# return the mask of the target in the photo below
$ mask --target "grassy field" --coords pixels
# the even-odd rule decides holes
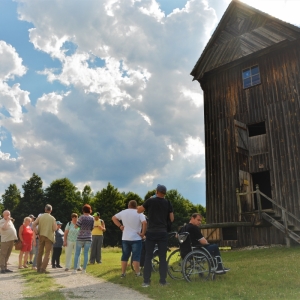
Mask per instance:
[[[281,247],[274,247],[274,248],[237,251],[221,252],[225,266],[232,269],[225,275],[215,277],[217,280],[198,283],[189,283],[183,280],[177,280],[167,279],[170,285],[162,288],[158,283],[159,278],[157,273],[152,273],[152,282],[150,287],[146,288],[141,287],[143,280],[142,278],[136,278],[129,267],[126,278],[120,278],[120,249],[112,248],[107,248],[103,250],[102,259],[103,263],[99,265],[89,265],[87,269],[88,273],[96,277],[102,278],[114,283],[134,289],[149,296],[154,299],[240,299],[300,299],[300,270],[299,266],[300,256],[300,247],[289,248]],[[30,271],[26,271],[29,279],[31,275]],[[52,294],[52,299],[56,299]],[[62,261],[64,260],[64,256],[62,256]],[[37,299],[35,298],[26,298],[29,299]],[[62,299],[57,295],[58,299]]]
[[[92,265],[88,267],[88,272],[94,276],[104,278],[108,281],[126,286],[134,289],[146,294],[155,299],[199,299],[199,295],[203,299],[252,299],[256,298],[261,299],[300,299],[300,271],[299,267],[300,255],[300,248],[291,248],[278,247],[274,248],[252,250],[223,252],[222,256],[226,266],[232,268],[228,274],[221,276],[217,276],[216,281],[209,281],[201,283],[188,283],[183,280],[178,281],[168,278],[170,285],[166,287],[159,286],[158,282],[159,278],[157,273],[153,273],[151,287],[147,288],[141,288],[142,278],[135,278],[133,272],[129,269],[126,279],[120,279],[120,255],[119,250],[105,249],[103,255],[103,263],[100,265]]]

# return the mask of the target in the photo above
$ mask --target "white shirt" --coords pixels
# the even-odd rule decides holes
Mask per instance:
[[[137,213],[137,209],[126,209],[116,214],[115,216],[117,219],[122,221],[124,228],[122,238],[122,240],[134,241],[135,240],[141,240],[141,236],[138,234],[141,232],[142,226],[142,222],[146,221],[145,215],[141,213],[141,214]]]
[[[4,229],[3,228],[6,222],[6,221],[4,218],[0,220],[0,224],[1,238],[1,242],[6,242],[19,239],[17,237],[17,235],[16,230],[14,225],[12,221],[10,220],[9,219],[7,227],[8,228]]]

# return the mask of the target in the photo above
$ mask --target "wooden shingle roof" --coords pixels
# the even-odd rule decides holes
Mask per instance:
[[[300,28],[280,20],[243,3],[237,0],[232,0],[221,20],[205,48],[202,54],[191,73],[193,80],[200,80],[205,73],[224,65],[228,64],[236,60],[277,44],[284,41],[292,41],[300,38]]]

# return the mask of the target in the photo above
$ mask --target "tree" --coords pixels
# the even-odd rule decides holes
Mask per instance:
[[[50,186],[45,189],[45,197],[46,203],[52,205],[53,209],[52,215],[58,220],[64,224],[64,227],[71,219],[71,214],[76,213],[81,214],[83,204],[80,193],[75,185],[67,178],[61,178],[63,179],[58,179],[51,182]]]
[[[115,226],[111,219],[114,215],[126,207],[125,205],[126,201],[125,200],[125,196],[120,193],[117,188],[108,183],[107,188],[101,190],[101,191],[96,193],[95,198],[93,210],[100,212],[101,217],[104,221],[106,226],[106,231],[104,241],[105,246],[115,246],[121,244],[121,239],[122,233],[120,229]]]
[[[44,199],[43,182],[41,178],[37,174],[33,173],[32,177],[22,185],[23,191],[24,191],[23,196],[20,200],[19,204],[14,210],[14,215],[16,220],[15,222],[15,226],[18,230],[18,226],[22,225],[24,217],[28,216],[32,214],[36,216],[40,213],[43,213],[45,205]]]
[[[141,205],[143,202],[142,198],[137,194],[132,192],[129,192],[123,196],[125,196],[125,205],[124,209],[127,209],[129,201],[132,200],[136,200],[137,204],[137,205]]]
[[[85,185],[85,186],[82,192],[82,201],[84,204],[88,204],[91,205],[93,201],[94,195],[90,186],[89,185]]]
[[[14,211],[19,204],[20,203],[21,195],[20,191],[17,187],[16,184],[10,184],[8,188],[4,191],[6,192],[2,195],[2,203],[3,209],[0,210],[7,210],[11,211],[11,214],[14,214]]]

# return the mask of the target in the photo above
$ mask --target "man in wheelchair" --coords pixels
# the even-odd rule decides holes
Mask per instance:
[[[192,245],[192,247],[205,247],[208,251],[213,257],[216,257],[217,263],[217,268],[215,272],[217,274],[226,274],[230,269],[224,267],[221,258],[220,252],[218,246],[215,244],[209,244],[208,242],[203,236],[199,228],[199,224],[200,225],[202,220],[202,216],[198,213],[193,213],[190,219],[190,222],[182,227],[179,232],[188,232],[190,237],[190,241]],[[191,246],[186,243],[187,252],[191,251],[187,249]],[[185,252],[183,246],[181,251]]]

